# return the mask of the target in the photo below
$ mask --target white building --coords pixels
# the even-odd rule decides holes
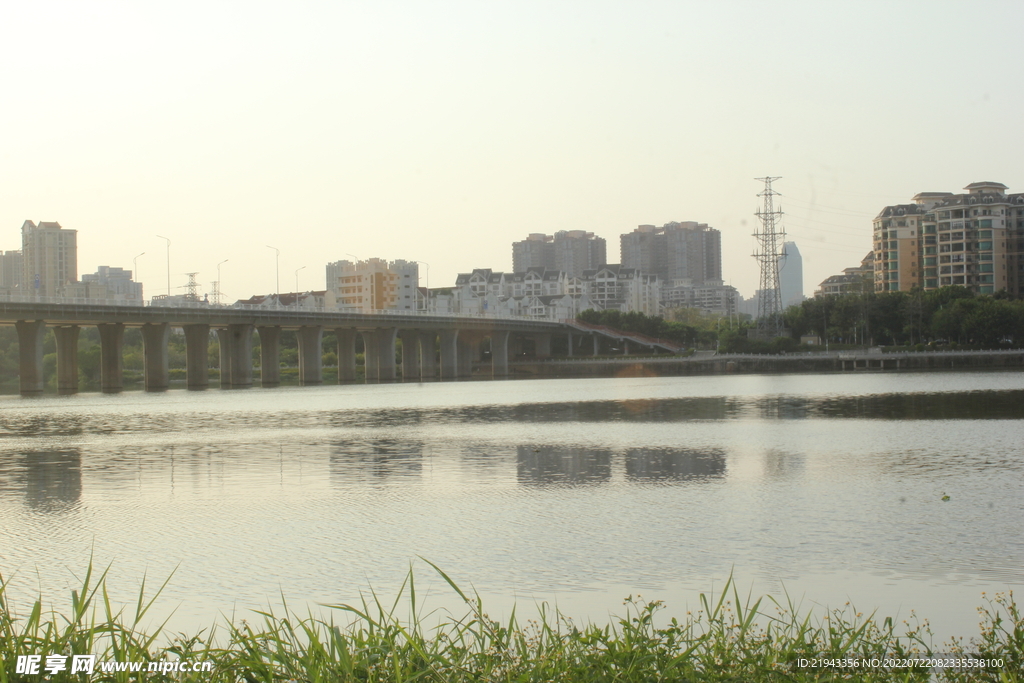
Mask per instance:
[[[5,252],[0,251],[0,291],[8,293],[20,292],[20,288],[22,283],[23,261],[21,250],[9,250]]]
[[[737,290],[730,285],[718,284],[693,285],[687,281],[677,281],[670,286],[661,288],[662,306],[667,309],[678,308],[692,308],[719,315],[729,316],[738,312],[740,298]]]
[[[118,267],[99,266],[95,274],[82,274],[81,283],[74,283],[64,287],[65,296],[71,296],[72,290],[77,291],[84,290],[84,298],[102,298],[121,301],[137,301],[141,305],[143,301],[143,285],[132,280],[133,272]],[[104,291],[102,297],[94,296],[90,294],[100,292],[102,287]]]
[[[618,264],[608,264],[596,269],[584,271],[578,282],[572,285],[582,287],[583,291],[596,305],[596,309],[615,309],[624,312],[637,311],[649,316],[661,315],[661,286],[657,276],[643,273],[633,268],[624,267]]]
[[[414,261],[395,260],[390,262],[377,258],[371,258],[363,261],[353,262],[345,260],[329,263],[326,267],[327,290],[333,294],[338,308],[368,312],[379,310],[406,310],[413,311],[419,309],[418,264]]]

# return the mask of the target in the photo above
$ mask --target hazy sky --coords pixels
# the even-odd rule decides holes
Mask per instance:
[[[1024,60],[1024,2],[741,2],[547,1],[539,2],[104,2],[3,2],[0,18],[0,249],[19,249],[22,221],[56,221],[78,233],[80,275],[103,265],[131,268],[135,255],[147,296],[166,292],[165,243],[155,235],[170,237],[171,285],[178,288],[193,270],[207,292],[221,260],[224,293],[232,299],[275,290],[275,247],[280,248],[281,291],[294,291],[297,268],[301,290],[324,287],[325,263],[354,256],[424,261],[433,287],[453,284],[456,273],[478,267],[511,270],[511,243],[533,232],[584,229],[608,239],[608,260],[619,260],[619,235],[641,224],[693,220],[707,223],[723,232],[723,276],[749,298],[758,283],[753,232],[760,176],[777,176],[785,227],[804,255],[805,294],[826,277],[858,263],[870,247],[871,218],[886,204],[906,202],[919,191],[957,191],[973,181],[994,180],[1024,192],[1024,90],[1018,85]]]

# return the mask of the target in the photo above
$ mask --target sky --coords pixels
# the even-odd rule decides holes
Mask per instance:
[[[754,232],[762,177],[773,175],[786,233],[803,255],[805,295],[828,276],[858,264],[871,247],[871,220],[882,209],[924,191],[959,191],[973,181],[995,181],[1024,192],[1024,92],[1017,83],[1024,60],[1024,2],[891,2],[602,1],[432,2],[191,2],[16,2],[4,0],[0,14],[0,250],[19,249],[23,221],[55,221],[78,232],[79,275],[102,265],[137,268],[147,296],[166,293],[169,255],[171,294],[180,293],[191,271],[207,293],[220,265],[222,289],[229,300],[280,291],[322,289],[327,262],[375,257],[421,261],[421,286],[451,286],[457,273],[479,268],[511,270],[511,243],[537,231],[588,230],[608,240],[608,259],[619,260],[619,236],[641,225],[696,220],[722,231],[724,279],[749,298],[758,285]]]

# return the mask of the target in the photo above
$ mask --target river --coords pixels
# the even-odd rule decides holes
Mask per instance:
[[[0,568],[20,606],[40,592],[63,606],[89,561],[108,566],[114,598],[128,601],[147,575],[150,587],[173,575],[158,603],[178,630],[197,630],[222,615],[244,616],[286,597],[292,606],[352,602],[372,589],[390,599],[412,564],[430,605],[456,609],[455,599],[420,558],[435,562],[463,586],[477,589],[494,616],[547,601],[575,618],[606,622],[630,593],[664,600],[671,616],[696,607],[698,592],[717,590],[731,573],[743,594],[789,598],[818,613],[851,601],[859,611],[907,619],[912,611],[929,619],[937,638],[976,635],[981,594],[1024,588],[1024,372],[950,372],[489,381],[123,394],[38,398],[0,397]]]

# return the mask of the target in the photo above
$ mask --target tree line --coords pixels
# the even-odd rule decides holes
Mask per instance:
[[[772,340],[759,340],[748,334],[756,325],[747,315],[743,321],[691,311],[669,311],[670,315],[696,322],[691,324],[635,312],[624,313],[616,310],[585,310],[577,317],[580,321],[674,341],[688,346],[719,349],[724,352],[774,353],[797,350],[803,338],[812,337],[817,342],[837,346],[959,346],[979,348],[998,348],[1024,343],[1024,300],[1011,299],[1005,291],[992,295],[979,295],[962,286],[952,286],[930,291],[921,290],[835,295],[812,298],[789,308],[783,313],[787,336]]]
[[[1024,341],[1024,300],[1013,300],[1004,292],[993,295],[978,295],[963,286],[951,286],[929,291],[916,290],[875,293],[832,295],[807,300],[786,310],[784,316],[785,324],[794,339],[810,334],[831,342],[868,345],[958,344],[968,346],[998,347]]]

